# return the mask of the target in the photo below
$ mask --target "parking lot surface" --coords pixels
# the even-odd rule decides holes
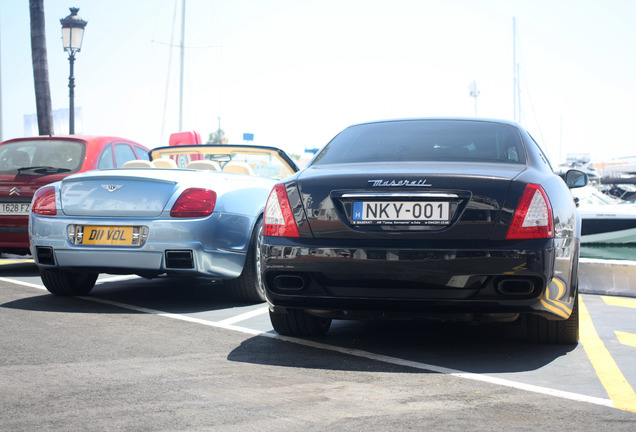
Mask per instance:
[[[388,429],[439,427],[445,430],[529,429],[563,427],[572,430],[588,430],[596,425],[614,430],[634,430],[636,422],[636,298],[593,295],[581,295],[581,340],[577,346],[551,346],[526,343],[521,326],[477,326],[398,322],[358,322],[336,321],[326,337],[306,339],[281,337],[271,329],[266,304],[244,305],[231,302],[221,286],[200,280],[156,279],[103,275],[89,297],[62,298],[51,295],[42,286],[35,265],[27,259],[0,260],[0,318],[4,351],[0,367],[0,396],[6,408],[0,418],[6,430],[54,430],[74,428],[101,430],[142,426],[147,430],[203,430],[214,429],[270,430],[282,427],[290,428],[359,430],[361,426]]]

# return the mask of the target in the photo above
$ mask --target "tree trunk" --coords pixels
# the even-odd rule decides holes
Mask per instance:
[[[44,9],[43,0],[29,0],[31,27],[31,38],[32,56],[38,125],[39,135],[54,135],[53,122],[48,72],[45,30]]]

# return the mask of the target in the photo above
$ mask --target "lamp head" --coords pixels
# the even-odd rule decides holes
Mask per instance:
[[[81,50],[82,41],[84,32],[87,22],[79,17],[77,14],[80,8],[70,7],[71,14],[70,15],[60,20],[62,27],[62,39],[65,52],[66,50],[71,55]]]

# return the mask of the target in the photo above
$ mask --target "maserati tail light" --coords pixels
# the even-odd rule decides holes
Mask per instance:
[[[268,198],[264,213],[263,236],[292,237],[299,237],[298,230],[289,201],[285,187],[281,184],[276,184],[272,190]]]
[[[214,210],[216,202],[216,194],[213,190],[198,188],[188,188],[179,197],[173,206],[170,213],[171,217],[180,218],[195,218],[206,217],[212,214]]]
[[[554,238],[554,225],[551,205],[544,190],[541,186],[534,184],[528,184],[525,189],[516,210],[506,238],[509,239],[529,239],[550,238]]]
[[[35,214],[40,215],[48,216],[52,216],[57,214],[56,208],[55,187],[49,186],[40,189],[36,191],[33,198],[31,211]]]

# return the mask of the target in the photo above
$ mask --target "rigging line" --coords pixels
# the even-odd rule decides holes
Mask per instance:
[[[534,105],[530,92],[530,87],[528,78],[526,72],[525,67],[523,67],[524,54],[522,45],[518,34],[516,35],[517,41],[517,45],[519,49],[521,59],[518,63],[519,68],[518,81],[518,85],[520,86],[522,80],[525,83],[527,98],[529,102],[530,106],[541,140],[544,151],[547,150],[546,145],[545,139],[543,135],[539,120]],[[519,109],[519,123],[522,123],[521,114],[521,109]],[[519,105],[520,107],[520,101],[518,101]]]
[[[545,141],[540,124],[538,116],[536,112],[532,98],[530,94],[529,90],[527,91],[528,95],[527,97],[530,104],[531,110],[535,119],[538,131],[539,131],[539,135],[543,144],[543,148],[544,147],[546,146]],[[522,69],[523,76],[526,83],[527,88],[529,88],[529,86],[526,74],[525,75],[525,70]]]
[[[180,64],[179,87],[179,119],[178,130],[181,131],[182,129],[183,113],[183,89],[184,75],[185,53],[185,39],[186,7],[186,0],[182,0],[181,23],[180,53]]]
[[[163,8],[164,4],[164,0],[159,7],[155,9],[155,20],[152,34],[153,38],[151,41],[154,41],[154,38],[157,33],[157,30],[159,26],[159,18],[160,14],[159,11],[164,9]]]

